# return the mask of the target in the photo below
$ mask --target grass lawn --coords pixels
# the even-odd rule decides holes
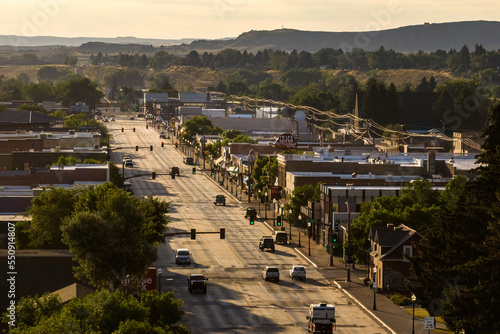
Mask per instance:
[[[436,317],[436,327],[438,328],[431,331],[433,333],[442,334],[449,333],[453,333],[453,331],[447,330],[443,320],[439,317]],[[417,307],[415,309],[415,318],[418,319],[423,319],[426,317],[430,316],[428,312],[425,309]],[[410,307],[404,307],[403,309],[408,313],[411,315],[413,314],[413,309],[410,305]]]

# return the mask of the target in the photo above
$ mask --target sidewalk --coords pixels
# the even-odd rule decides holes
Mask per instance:
[[[291,231],[291,238],[289,225],[285,221],[284,226],[289,238],[289,247],[294,248],[299,254],[310,262],[312,266],[316,267],[332,285],[340,289],[351,299],[380,324],[388,333],[401,334],[412,334],[412,315],[407,312],[401,307],[393,303],[389,298],[382,294],[377,293],[375,299],[375,306],[376,310],[374,310],[374,291],[364,284],[363,280],[367,275],[368,266],[360,265],[356,265],[355,268],[350,270],[350,274],[351,282],[347,282],[347,269],[345,264],[341,262],[339,257],[333,257],[333,266],[330,266],[330,255],[326,252],[326,248],[318,244],[311,238],[309,246],[309,239],[307,235],[302,232],[307,230],[292,226]],[[252,206],[256,208],[258,213],[258,221],[266,225],[271,230],[281,230],[281,227],[273,226],[274,213],[271,203],[270,210],[267,210],[267,222],[264,218],[266,214],[263,203],[260,204],[260,214],[259,211],[259,201],[251,197],[249,204],[247,194],[242,194],[240,188],[236,194],[236,188],[233,184],[233,192],[231,192],[231,184],[221,187],[217,181],[217,177],[211,177],[210,170],[206,171],[202,170],[208,178],[225,190],[228,194],[239,201],[244,206]],[[415,318],[415,333],[428,333],[424,328],[424,320]],[[299,244],[299,233],[300,235],[300,247]],[[309,256],[309,247],[311,256]]]
[[[354,269],[349,270],[351,282],[347,282],[347,269],[345,264],[341,262],[339,257],[333,257],[333,266],[330,266],[330,257],[325,248],[311,239],[309,244],[309,238],[304,233],[300,234],[300,247],[299,238],[300,228],[291,226],[291,235],[289,225],[285,222],[285,230],[289,236],[289,246],[296,251],[323,274],[326,279],[334,286],[344,292],[347,296],[385,329],[387,333],[412,334],[412,315],[396,304],[383,294],[377,293],[375,299],[375,311],[374,307],[374,291],[364,284],[363,280],[367,275],[368,268],[363,265],[356,265]],[[273,226],[274,213],[272,206],[267,211],[267,222],[264,218],[266,214],[264,204],[260,203],[260,214],[258,201],[252,197],[248,203],[248,194],[243,193],[233,185],[225,183],[223,187],[218,181],[217,174],[213,177],[208,169],[203,170],[200,166],[196,166],[198,170],[232,197],[240,202],[243,207],[252,206],[256,208],[258,213],[258,221],[264,224],[271,230],[281,230],[281,227]],[[427,333],[424,327],[424,319],[414,319],[415,333]],[[441,324],[436,322],[437,328],[446,328]]]

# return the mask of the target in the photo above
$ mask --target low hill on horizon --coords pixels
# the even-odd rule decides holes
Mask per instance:
[[[269,31],[259,30],[254,30],[243,33],[235,38],[230,38],[206,40],[192,38],[178,39],[154,39],[130,37],[103,38],[83,37],[74,38],[43,36],[28,37],[9,35],[0,35],[0,50],[13,49],[46,48],[50,46],[54,48],[60,46],[75,47],[77,51],[86,53],[107,51],[112,52],[140,52],[143,46],[154,46],[168,52],[187,53],[192,50],[214,52],[227,48],[233,48],[242,51],[255,52],[266,49],[291,51],[295,50],[299,51],[315,52],[323,48],[341,49],[345,51],[350,51],[354,48],[358,48],[368,51],[374,51],[383,46],[386,50],[391,49],[397,52],[408,52],[429,51],[459,49],[466,45],[472,50],[477,43],[481,45],[487,50],[500,50],[500,21],[464,21],[462,22],[436,23],[428,23],[378,31],[362,32],[342,32],[308,31],[289,29],[282,29]]]

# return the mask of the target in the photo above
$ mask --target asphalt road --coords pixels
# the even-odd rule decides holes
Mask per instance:
[[[192,174],[192,166],[182,164],[183,157],[168,140],[160,139],[158,130],[151,126],[147,129],[144,119],[129,120],[129,113],[115,113],[116,121],[107,123],[111,136],[111,157],[120,166],[125,153],[133,157],[134,168],[125,168],[124,175],[132,182],[135,196],[152,196],[171,202],[169,232],[189,232],[193,229],[214,234],[198,234],[195,241],[187,234],[166,237],[166,243],[158,248],[158,259],[154,265],[162,269],[161,284],[162,291],[174,291],[176,296],[184,301],[185,317],[183,321],[193,333],[305,333],[307,329],[308,304],[323,302],[336,304],[337,333],[388,333],[379,324],[328,280],[321,271],[317,269],[289,245],[277,245],[275,252],[258,250],[260,236],[272,234],[264,224],[251,225],[244,217],[245,204],[227,195],[227,206],[215,206],[213,202],[214,196],[225,192],[202,173]],[[187,289],[187,275],[200,272],[208,278],[208,294],[189,293]],[[194,260],[191,265],[175,265],[174,252],[176,248],[189,248]],[[307,280],[303,282],[289,279],[287,270],[294,264],[306,265]],[[280,282],[267,282],[262,279],[262,269],[267,265],[277,266],[280,271]],[[174,179],[168,174],[172,166],[180,167],[180,175]],[[226,240],[219,239],[219,229],[226,228]],[[151,172],[156,172],[156,180],[151,178]]]

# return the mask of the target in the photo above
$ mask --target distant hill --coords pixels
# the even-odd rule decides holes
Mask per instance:
[[[142,46],[155,46],[164,45],[163,50],[187,53],[192,50],[216,52],[225,48],[230,48],[255,52],[259,50],[270,49],[291,51],[291,50],[315,52],[322,48],[342,49],[347,52],[354,48],[360,48],[366,51],[378,50],[382,45],[385,49],[390,49],[400,52],[435,51],[440,49],[447,50],[453,49],[459,50],[466,44],[472,51],[476,44],[480,44],[487,50],[500,50],[500,21],[468,21],[460,22],[416,25],[378,31],[364,32],[335,32],[305,31],[289,29],[284,29],[269,31],[250,31],[242,34],[236,38],[211,40],[179,39],[153,39],[129,37],[105,38],[80,37],[74,38],[43,36],[28,37],[0,35],[0,50],[13,49],[28,49],[37,46],[41,49],[51,46],[58,46],[79,47],[81,52],[141,52]]]
[[[500,50],[500,22],[492,21],[469,21],[448,23],[416,25],[387,30],[366,32],[319,32],[284,29],[269,31],[252,31],[244,33],[233,40],[217,41],[203,40],[193,41],[187,49],[210,50],[229,48],[252,51],[267,49],[282,50],[291,50],[315,52],[323,48],[343,49],[349,51],[353,48],[359,48],[370,52],[378,49],[382,46],[386,49],[391,49],[400,52],[435,51],[439,49],[448,50],[452,48],[459,50],[466,44],[472,50],[476,44],[480,44],[487,50]]]
[[[19,48],[27,48],[39,46],[79,46],[86,43],[94,42],[122,44],[165,45],[175,45],[183,43],[189,43],[196,39],[195,38],[173,39],[151,39],[147,38],[125,37],[108,38],[90,37],[65,37],[43,36],[30,36],[28,37],[12,35],[0,35],[0,46],[14,47]]]

